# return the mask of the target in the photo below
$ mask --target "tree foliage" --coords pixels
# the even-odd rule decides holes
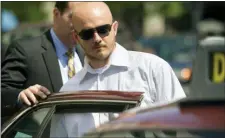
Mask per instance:
[[[135,9],[129,13],[131,17],[133,14],[141,12],[144,10],[144,16],[149,16],[149,15],[158,13],[166,17],[178,17],[184,15],[187,11],[187,10],[184,5],[188,3],[186,2],[149,2],[137,1],[131,2],[133,1],[128,2],[122,1],[118,2],[114,2],[110,1],[111,2],[106,2],[109,6],[112,12],[115,16],[121,16],[124,10],[128,9],[127,8],[131,9]],[[141,4],[142,5],[146,8],[144,9],[139,8]]]
[[[185,2],[156,2],[126,1],[106,1],[106,2],[109,6],[115,18],[122,18],[124,13],[128,9],[134,9],[130,11],[129,10],[129,15],[125,15],[127,16],[138,15],[138,13],[143,13],[143,9],[145,11],[143,16],[147,16],[152,14],[159,13],[165,16],[170,17],[174,17],[183,15],[186,11],[185,12],[185,8],[183,8],[183,3]],[[16,14],[20,21],[24,21],[33,22],[44,20],[46,16],[40,7],[43,2],[39,1],[25,1],[21,2],[15,1],[13,2],[9,1],[5,1],[3,2],[2,3],[2,8],[8,9],[13,11]],[[147,6],[146,7],[146,9],[139,8],[140,6],[141,5]],[[126,14],[128,14],[127,11]]]
[[[25,1],[21,2],[15,1],[14,2],[10,1],[5,1],[1,3],[2,7],[2,8],[10,10],[14,12],[14,13],[18,18],[20,22],[36,22],[44,20],[46,16],[43,11],[40,10],[41,2],[39,1]]]

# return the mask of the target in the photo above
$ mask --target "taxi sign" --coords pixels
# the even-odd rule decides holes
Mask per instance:
[[[210,76],[209,74],[210,80],[214,83],[224,83],[225,81],[225,53],[223,52],[221,52],[217,51],[219,52],[214,52],[210,53],[210,60],[208,60],[213,62],[210,65],[209,63]]]

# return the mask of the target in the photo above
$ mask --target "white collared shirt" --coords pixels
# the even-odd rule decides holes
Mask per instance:
[[[90,90],[106,90],[133,91],[137,91],[144,92],[144,98],[141,104],[142,107],[150,106],[158,102],[165,102],[180,99],[186,97],[181,85],[169,64],[161,58],[155,55],[147,53],[132,51],[128,51],[117,43],[115,48],[110,57],[109,64],[105,67],[96,70],[91,68],[86,59],[85,60],[84,68],[77,74],[72,78],[61,88],[60,92],[67,91]],[[85,132],[89,130],[88,128],[95,127],[104,122],[108,120],[99,114],[91,114],[84,116],[76,114],[65,114],[65,127],[67,131],[67,136],[81,136]],[[93,118],[95,123],[91,126],[88,124],[86,126],[78,120],[87,120]],[[69,130],[70,128],[74,128],[74,124],[78,124],[79,130],[84,129],[81,133],[76,131],[76,135],[74,130]],[[97,119],[101,116],[100,120]]]
[[[58,59],[58,61],[60,68],[62,79],[63,84],[65,84],[68,80],[68,56],[65,55],[65,54],[68,50],[68,49],[59,39],[56,35],[52,27],[50,31],[56,50],[56,52]],[[80,71],[82,69],[82,65],[78,55],[75,49],[75,48],[73,49],[74,53],[74,65],[76,73]]]
[[[92,69],[85,57],[84,64],[84,68],[74,77],[69,80],[66,84],[62,86],[60,92],[65,91],[90,90],[108,90],[131,91],[137,91],[144,92],[145,96],[145,100],[144,102],[148,105],[155,102],[170,101],[177,98],[181,98],[186,97],[181,85],[175,74],[170,66],[166,61],[159,57],[155,55],[147,53],[132,51],[128,51],[117,43],[115,48],[110,57],[110,61],[107,67],[103,67],[102,71]]]

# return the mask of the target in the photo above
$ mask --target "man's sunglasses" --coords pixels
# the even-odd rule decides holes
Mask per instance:
[[[87,29],[82,30],[80,33],[77,34],[79,35],[81,39],[85,40],[89,40],[93,38],[94,36],[95,30],[99,35],[106,36],[107,36],[111,30],[111,26],[113,25],[108,24],[104,24],[106,25],[99,26],[95,28]]]

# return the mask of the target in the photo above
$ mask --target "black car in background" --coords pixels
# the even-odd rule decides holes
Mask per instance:
[[[146,51],[150,51],[152,53],[157,55],[165,60],[170,64],[174,71],[180,82],[183,83],[189,82],[191,78],[192,66],[192,62],[195,56],[195,51],[197,43],[197,40],[195,35],[178,35],[176,36],[160,36],[148,38],[143,38],[139,39],[139,41],[142,45],[144,48],[145,53]]]

